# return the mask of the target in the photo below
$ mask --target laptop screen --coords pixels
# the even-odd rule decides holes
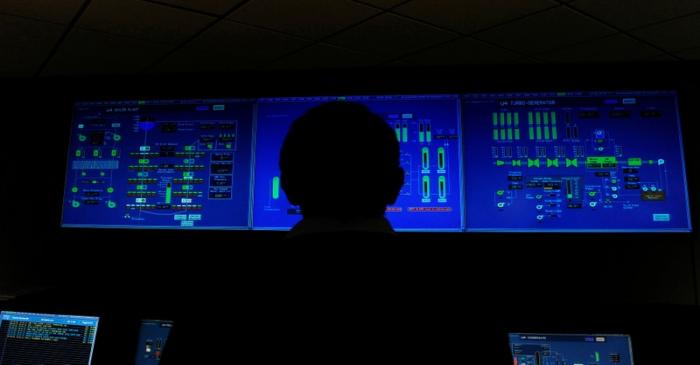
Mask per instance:
[[[12,312],[1,312],[0,317],[0,364],[58,364],[87,365],[91,363],[99,318],[82,316]]]
[[[589,334],[548,334],[526,333],[509,333],[509,341],[514,365],[586,365],[590,364],[607,365],[633,365],[630,336],[626,335],[599,334],[595,335]]]

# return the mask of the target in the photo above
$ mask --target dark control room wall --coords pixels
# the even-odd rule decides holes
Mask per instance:
[[[253,76],[188,75],[183,83],[178,77],[10,80],[2,99],[5,151],[2,155],[3,177],[0,182],[5,203],[2,211],[3,235],[0,259],[0,287],[8,291],[50,284],[65,284],[75,280],[76,269],[66,269],[68,259],[85,259],[90,267],[106,266],[115,269],[110,274],[136,277],[145,272],[144,258],[153,257],[173,263],[164,269],[176,271],[189,261],[194,268],[206,266],[206,257],[262,254],[256,242],[280,234],[253,232],[166,232],[60,230],[59,225],[71,103],[77,99],[164,97],[210,97],[276,94],[345,94],[375,92],[451,92],[475,90],[539,90],[573,88],[649,88],[679,85],[688,90],[686,103],[696,100],[695,82],[680,70],[662,72],[659,64],[654,80],[640,80],[638,76],[650,73],[643,68],[634,68],[623,73],[569,72],[562,68],[552,71],[543,67],[522,66],[508,75],[492,78],[500,70],[492,67],[481,76],[474,70],[461,72],[458,77],[445,70],[414,71],[394,70],[363,74],[349,73],[343,76],[268,75],[256,81]],[[411,252],[415,268],[433,272],[477,300],[556,300],[573,303],[697,303],[699,253],[697,235],[458,235],[417,235],[408,236],[409,242],[399,250]],[[697,186],[697,166],[688,158],[691,187]],[[686,142],[697,134],[689,128],[691,117],[686,116]],[[694,156],[695,146],[687,142],[687,156]],[[365,243],[359,243],[360,250],[374,250]],[[694,222],[697,222],[697,207],[693,207]]]

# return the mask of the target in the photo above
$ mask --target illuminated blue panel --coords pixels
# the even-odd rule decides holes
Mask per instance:
[[[216,228],[221,229],[248,228],[248,220],[251,170],[252,100],[170,100],[83,102],[75,104],[64,196],[62,225],[68,227],[177,228]]]
[[[99,319],[98,317],[12,312],[0,312],[0,364],[46,364],[50,363],[61,364],[88,365],[91,363]]]
[[[547,365],[570,364],[608,364],[633,365],[632,349],[629,335],[594,335],[572,334],[544,334],[522,333],[510,333],[509,337],[510,347],[514,365]]]
[[[597,231],[633,231],[691,231],[683,148],[675,92],[654,92],[577,92],[555,93],[477,94],[465,95],[463,101],[465,163],[466,227],[467,231]],[[500,138],[503,118],[512,121],[513,134],[521,139]]]
[[[459,104],[457,95],[433,95],[411,96],[398,96],[307,97],[260,99],[257,112],[253,222],[254,229],[289,229],[301,219],[299,209],[290,205],[283,191],[279,191],[279,178],[278,161],[280,148],[291,123],[309,109],[324,102],[339,100],[345,100],[361,103],[386,120],[395,132],[401,148],[401,163],[406,172],[405,184],[396,203],[388,208],[386,216],[397,230],[434,230],[457,231],[461,229],[461,212]]]

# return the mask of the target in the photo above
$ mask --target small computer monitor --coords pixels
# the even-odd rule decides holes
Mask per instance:
[[[167,320],[143,320],[141,324],[137,348],[137,352],[135,362],[136,365],[158,365],[160,361],[162,353],[164,349],[174,322]]]
[[[691,230],[683,144],[677,94],[673,91],[604,91],[592,92],[575,91],[571,92],[534,92],[469,94],[463,96],[465,165],[466,229],[475,232],[687,232]]]
[[[632,349],[630,336],[621,334],[556,334],[534,333],[509,333],[509,341],[514,365],[586,365],[590,364],[633,365]]]
[[[74,109],[64,196],[62,223],[63,227],[217,229],[248,229],[249,194],[251,175],[252,101],[236,99],[180,99],[174,100],[88,101],[76,103]]]
[[[99,317],[15,312],[3,311],[0,315],[0,364],[60,364],[87,365],[91,363],[98,325]]]

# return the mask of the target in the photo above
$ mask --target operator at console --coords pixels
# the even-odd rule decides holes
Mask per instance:
[[[284,142],[280,155],[281,184],[291,204],[300,206],[304,219],[296,225],[288,235],[288,239],[319,239],[332,238],[342,232],[344,238],[393,237],[394,231],[384,216],[387,205],[394,203],[404,182],[404,171],[400,166],[398,142],[392,130],[381,118],[360,104],[345,102],[331,102],[311,109],[293,123]]]

